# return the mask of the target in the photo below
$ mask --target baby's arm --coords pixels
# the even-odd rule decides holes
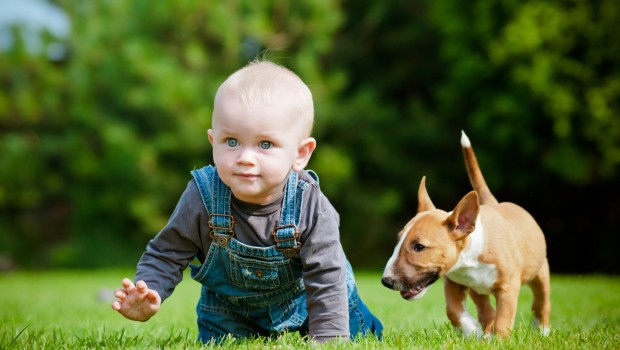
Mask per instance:
[[[118,300],[112,303],[112,308],[128,319],[136,321],[146,321],[152,317],[159,309],[161,304],[161,299],[158,292],[148,288],[147,284],[143,281],[138,281],[135,286],[128,278],[122,280],[123,288],[116,289],[115,296]]]
[[[167,225],[148,243],[147,247],[138,264],[135,278],[136,282],[135,286],[127,277],[122,282],[122,287],[115,291],[116,302],[112,303],[112,308],[130,320],[145,321],[151,318],[160,308],[163,299],[168,297],[183,277],[183,271],[199,252],[202,245],[202,240],[200,223],[205,222],[206,212],[197,186],[193,180],[188,182],[188,186],[181,197]],[[149,281],[149,286],[143,281]]]

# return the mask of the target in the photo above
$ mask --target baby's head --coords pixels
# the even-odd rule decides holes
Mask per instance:
[[[267,107],[278,105],[287,109],[291,129],[298,127],[300,132],[306,137],[310,136],[314,121],[314,112],[313,99],[310,89],[295,73],[286,68],[269,61],[257,61],[252,62],[229,76],[219,88],[215,97],[213,120],[213,124],[217,123],[218,113],[218,107],[227,103],[240,103],[250,109],[254,104],[261,104]]]
[[[310,137],[314,118],[314,112],[312,95],[309,89],[297,75],[285,68],[266,61],[255,61],[234,73],[222,84],[216,93],[212,121],[212,127],[209,131],[209,139],[213,146],[214,160],[221,178],[231,189],[237,198],[250,203],[266,203],[280,196],[290,170],[299,171],[306,166],[316,145],[316,141]]]

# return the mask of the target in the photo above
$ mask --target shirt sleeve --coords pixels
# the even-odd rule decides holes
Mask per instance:
[[[320,342],[339,337],[349,339],[349,324],[348,299],[346,281],[346,259],[339,238],[339,218],[336,211],[325,197],[314,187],[318,193],[315,200],[310,202],[305,211],[315,218],[308,218],[309,222],[308,231],[302,239],[302,247],[300,255],[304,269],[303,275],[307,296],[307,305],[309,316],[309,336]]]
[[[188,265],[197,255],[201,246],[201,231],[200,226],[201,218],[207,214],[194,181],[190,181],[175,208],[166,226],[150,241],[137,266],[135,281],[144,280],[148,287],[155,290],[160,294],[162,301],[171,295],[176,286],[183,279],[183,272]]]

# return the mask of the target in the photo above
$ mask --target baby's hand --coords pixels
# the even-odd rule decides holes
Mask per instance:
[[[138,321],[145,321],[149,319],[159,310],[161,303],[161,299],[157,291],[149,289],[144,281],[138,281],[135,286],[128,278],[122,280],[123,288],[116,289],[114,295],[119,300],[112,303],[112,308],[128,319]]]

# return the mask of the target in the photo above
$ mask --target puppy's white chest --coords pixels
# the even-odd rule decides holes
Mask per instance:
[[[455,282],[468,287],[480,294],[490,294],[491,290],[497,279],[497,270],[495,264],[489,264],[481,263],[478,259],[482,253],[484,248],[484,229],[478,216],[475,230],[468,236],[469,244],[467,248],[463,250],[454,266],[446,273],[446,277]]]
[[[491,289],[497,280],[497,271],[495,265],[489,264],[478,263],[476,265],[470,266],[463,266],[457,269],[452,269],[445,275],[451,280],[462,285],[469,287],[479,294],[487,295],[491,293]]]

